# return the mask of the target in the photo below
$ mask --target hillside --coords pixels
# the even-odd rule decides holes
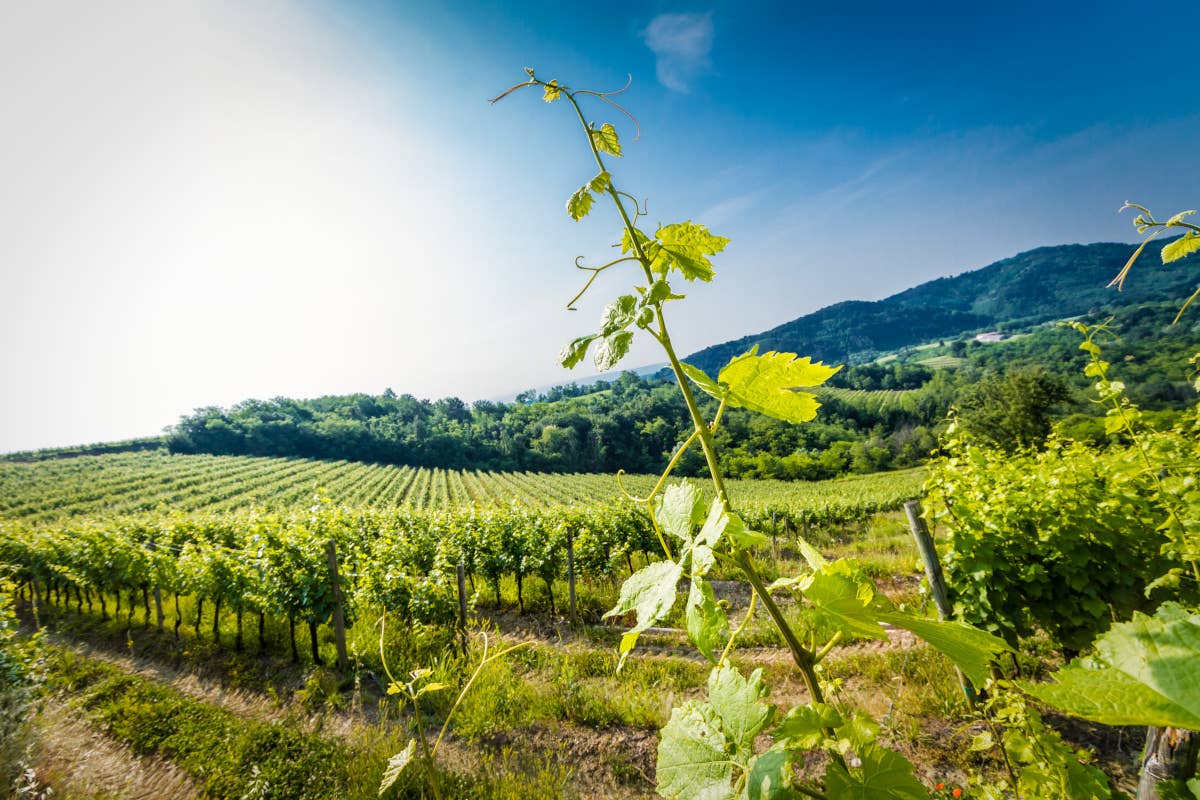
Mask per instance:
[[[829,362],[856,363],[872,360],[882,353],[992,328],[1025,326],[1082,314],[1101,305],[1118,306],[1187,298],[1200,280],[1200,259],[1194,256],[1165,269],[1158,265],[1158,245],[1147,248],[1134,277],[1121,293],[1106,287],[1135,250],[1135,246],[1118,242],[1041,247],[957,276],[936,279],[878,301],[848,301],[834,304],[769,330],[706,348],[685,359],[711,373],[756,343],[764,350],[793,352]]]

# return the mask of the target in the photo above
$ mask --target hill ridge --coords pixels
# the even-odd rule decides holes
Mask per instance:
[[[1185,297],[1195,288],[1200,259],[1194,256],[1164,270],[1153,264],[1158,247],[1145,253],[1136,277],[1121,293],[1107,287],[1138,245],[1116,242],[1040,246],[957,275],[938,277],[875,301],[842,300],[769,329],[705,348],[687,357],[687,361],[710,372],[718,370],[731,358],[758,344],[761,349],[793,352],[822,360],[855,363],[871,360],[880,354],[939,339],[954,339],[970,332],[1010,325],[1028,325],[1081,314],[1102,305],[1123,305]]]

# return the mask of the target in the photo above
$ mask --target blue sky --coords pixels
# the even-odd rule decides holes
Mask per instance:
[[[7,343],[0,366],[12,388],[0,401],[0,451],[154,433],[196,407],[250,398],[393,390],[424,396],[494,397],[568,378],[553,362],[561,343],[594,327],[603,303],[626,288],[623,275],[606,275],[577,314],[562,310],[580,284],[573,257],[604,258],[618,226],[603,206],[577,224],[564,214],[565,198],[594,172],[570,109],[524,92],[491,107],[485,100],[523,78],[524,65],[574,86],[611,90],[633,79],[622,99],[641,124],[642,139],[607,106],[589,112],[621,130],[627,156],[611,165],[620,187],[648,200],[652,223],[693,219],[732,239],[712,286],[695,287],[673,313],[673,335],[684,352],[770,327],[841,299],[876,299],[937,276],[959,273],[1043,244],[1133,239],[1129,218],[1114,213],[1124,199],[1137,200],[1164,214],[1198,205],[1200,112],[1185,83],[1194,63],[1175,32],[1195,10],[1185,3],[1158,3],[1150,15],[1123,3],[894,4],[859,3],[837,13],[818,3],[611,3],[598,7],[558,3],[213,2],[182,5],[134,2],[117,15],[80,0],[0,9],[0,88],[11,103],[0,139],[0,168],[11,189],[0,198],[0,333]],[[644,343],[628,359],[629,366],[662,360]]]

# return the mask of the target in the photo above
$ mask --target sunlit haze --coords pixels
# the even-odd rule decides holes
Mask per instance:
[[[830,13],[818,4],[571,4],[155,2],[5,3],[0,10],[0,177],[0,332],[3,336],[0,452],[152,435],[199,407],[260,398],[393,391],[424,397],[491,398],[571,379],[554,361],[562,342],[590,330],[621,278],[608,275],[578,313],[563,309],[582,281],[574,256],[606,257],[618,226],[605,207],[576,224],[564,212],[565,199],[594,172],[571,110],[528,91],[489,106],[487,99],[524,78],[523,66],[576,86],[612,89],[633,81],[623,100],[641,123],[642,139],[616,111],[598,105],[594,118],[619,125],[627,155],[613,167],[623,187],[649,199],[650,221],[695,220],[732,239],[712,286],[697,287],[672,323],[682,353],[761,330],[842,299],[874,299],[1046,244],[1134,239],[1129,217],[1114,213],[1127,198],[1169,214],[1194,201],[1200,178],[1200,112],[1171,82],[1192,54],[1171,40],[1170,2],[1143,18],[1137,6],[1114,3],[1008,4],[980,19],[969,4],[903,9],[904,4],[854,4],[854,17]],[[625,363],[631,367],[662,360],[643,343]]]

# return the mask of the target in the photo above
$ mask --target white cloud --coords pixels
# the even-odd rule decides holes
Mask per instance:
[[[653,18],[641,34],[649,49],[657,55],[656,72],[658,80],[666,87],[672,90],[685,93],[689,91],[692,80],[708,65],[713,42],[713,32],[712,11],[700,13],[661,14]]]

